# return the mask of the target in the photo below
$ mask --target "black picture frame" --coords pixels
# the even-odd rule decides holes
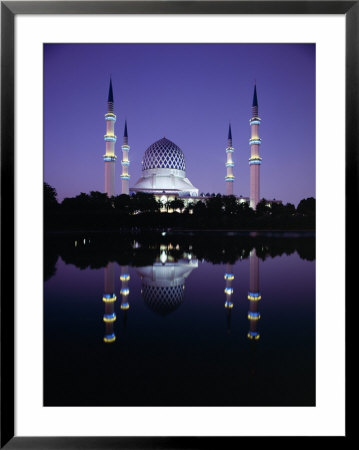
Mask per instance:
[[[358,196],[359,82],[359,1],[237,1],[198,1],[5,1],[1,1],[1,178],[1,435],[0,448],[13,449],[87,449],[102,448],[106,449],[139,448],[151,449],[166,448],[206,448],[210,446],[226,448],[239,445],[238,439],[242,437],[160,437],[27,437],[14,435],[15,412],[14,399],[14,284],[15,280],[14,265],[14,209],[14,74],[14,17],[19,14],[323,14],[336,14],[345,15],[346,27],[346,173],[345,189],[346,223],[345,228],[346,236],[351,236],[350,243],[346,238],[346,268],[352,257],[357,239],[356,235],[355,222],[349,215],[349,209],[356,207]],[[346,272],[346,300],[350,292],[354,292],[354,280]],[[340,438],[350,438],[349,423],[346,423],[346,435]],[[346,312],[346,343],[348,343],[348,316]],[[348,397],[346,393],[346,411],[348,411]],[[346,389],[347,393],[349,380],[347,374]]]

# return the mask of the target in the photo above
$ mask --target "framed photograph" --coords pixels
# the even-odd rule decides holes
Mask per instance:
[[[353,283],[346,273],[350,255],[346,235],[357,241],[348,210],[357,202],[358,80],[358,2],[337,1],[299,2],[283,1],[205,1],[23,2],[1,2],[1,390],[1,448],[202,448],[212,445],[232,446],[249,437],[349,437],[346,419],[346,300]]]

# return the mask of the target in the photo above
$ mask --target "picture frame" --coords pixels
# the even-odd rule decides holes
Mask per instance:
[[[51,1],[1,1],[1,77],[2,81],[1,98],[1,302],[1,438],[0,447],[9,449],[32,448],[36,449],[115,448],[204,448],[210,445],[230,447],[239,444],[238,437],[208,437],[204,436],[192,437],[144,437],[28,437],[15,435],[15,402],[14,335],[15,331],[14,316],[14,307],[15,301],[14,288],[16,275],[14,269],[15,259],[14,255],[15,197],[14,186],[15,172],[14,153],[15,149],[14,136],[14,123],[15,111],[14,104],[15,16],[19,14],[325,14],[336,14],[345,15],[346,25],[346,156],[346,235],[352,235],[350,248],[346,239],[346,266],[348,266],[355,239],[354,220],[349,220],[349,207],[357,204],[358,182],[358,154],[359,59],[359,1],[241,1],[226,1],[85,1],[71,2]],[[353,289],[353,281],[346,273],[346,297]],[[346,327],[346,338],[349,334]],[[345,437],[349,437],[349,429]]]

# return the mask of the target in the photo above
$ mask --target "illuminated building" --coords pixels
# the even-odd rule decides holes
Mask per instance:
[[[226,281],[225,285],[225,289],[224,291],[226,295],[225,307],[227,311],[227,332],[230,333],[231,311],[233,307],[232,296],[233,293],[232,282],[234,280],[233,267],[231,264],[227,264],[226,267],[226,272],[224,276],[225,281]]]
[[[115,308],[114,307],[117,298],[115,294],[115,286],[114,263],[110,261],[104,270],[104,288],[103,301],[105,305],[105,313],[103,317],[103,320],[105,324],[105,335],[103,339],[105,343],[113,343],[116,339],[113,327],[116,320]]]
[[[252,118],[250,119],[251,133],[251,137],[249,141],[250,149],[250,156],[249,160],[250,172],[250,206],[255,210],[258,203],[260,199],[260,166],[262,160],[260,156],[260,148],[261,140],[259,137],[259,127],[261,120],[258,116],[258,102],[257,98],[256,83],[254,87],[254,92],[252,106]]]
[[[121,179],[122,185],[122,189],[121,193],[124,194],[129,195],[129,178],[130,180],[129,169],[130,162],[128,156],[128,155],[130,148],[128,144],[128,142],[127,121],[125,121],[125,126],[124,130],[123,143],[121,147],[122,151],[122,162],[121,160],[122,170]]]
[[[185,207],[192,205],[206,198],[205,196],[198,197],[199,191],[186,176],[186,167],[184,153],[177,145],[165,137],[158,140],[148,147],[143,156],[142,163],[142,175],[131,188],[129,168],[130,164],[127,125],[125,120],[122,150],[121,194],[127,195],[141,192],[155,195],[155,199],[163,203],[162,211],[168,211],[168,206],[171,201],[178,198],[182,199]],[[260,198],[260,164],[261,166],[259,127],[261,120],[258,115],[258,105],[257,92],[255,83],[252,106],[252,117],[250,121],[251,130],[249,163],[250,169],[250,194],[249,198],[241,196],[236,197],[238,203],[247,203],[255,210]],[[105,191],[109,197],[117,195],[115,187],[115,164],[116,160],[115,147],[116,140],[115,129],[116,116],[114,112],[114,104],[112,82],[110,78],[107,113],[105,114],[106,126],[106,133],[104,137],[106,144],[106,152],[103,157],[105,165]],[[226,195],[234,195],[234,167],[231,124],[229,124],[225,166],[226,170],[225,180],[226,188]],[[276,200],[267,202],[271,205]]]
[[[233,171],[234,163],[232,159],[232,154],[233,156],[234,149],[232,146],[232,139],[231,124],[229,124],[228,139],[228,144],[226,150],[227,159],[226,164],[226,169],[227,171],[225,179],[226,183],[226,195],[233,195],[233,190],[234,178]]]
[[[251,340],[259,340],[260,336],[257,329],[258,321],[260,319],[260,315],[258,310],[259,302],[261,299],[261,295],[259,289],[259,259],[254,248],[250,253],[250,277],[248,297],[249,303],[248,320],[249,318],[249,331],[247,336]]]
[[[176,197],[194,197],[198,196],[198,189],[194,187],[190,181],[186,176],[186,168],[184,155],[182,151],[178,146],[168,139],[164,137],[148,147],[144,154],[142,162],[142,176],[130,190],[132,192],[143,192],[153,194],[163,203]]]
[[[116,163],[115,147],[116,137],[114,131],[115,124],[116,120],[116,116],[114,113],[114,106],[112,84],[112,80],[110,79],[107,107],[107,113],[105,114],[106,126],[106,133],[104,137],[106,148],[106,152],[103,156],[104,161],[105,165],[105,193],[110,197],[115,195],[115,161]]]
[[[166,316],[176,310],[184,302],[185,284],[185,279],[189,276],[193,269],[198,268],[198,261],[189,254],[176,261],[169,255],[167,249],[162,248],[160,255],[152,266],[141,267],[137,269],[142,281],[141,292],[146,305],[153,311],[162,316]]]

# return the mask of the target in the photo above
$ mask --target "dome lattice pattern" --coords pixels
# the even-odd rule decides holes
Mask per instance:
[[[164,168],[175,169],[185,171],[185,162],[184,155],[181,149],[175,144],[171,141],[165,138],[162,138],[151,145],[145,152],[142,164],[142,170],[152,169],[159,168]]]
[[[142,293],[146,304],[151,310],[163,316],[165,316],[177,309],[182,303],[184,299],[184,294],[183,285],[163,287],[144,285],[142,287],[143,291]]]

